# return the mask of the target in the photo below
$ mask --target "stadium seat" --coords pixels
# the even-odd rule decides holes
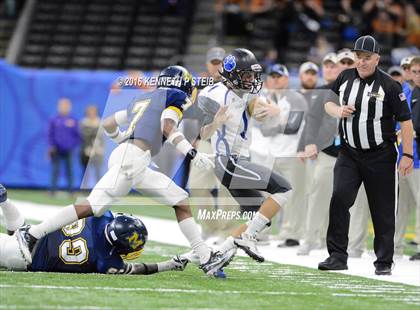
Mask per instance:
[[[78,56],[93,56],[97,53],[97,49],[96,47],[88,46],[77,46],[74,50],[74,54]]]
[[[73,67],[78,68],[89,68],[122,69],[126,66],[132,68],[151,69],[155,66],[161,67],[169,63],[172,57],[182,54],[188,33],[184,31],[187,20],[184,15],[169,15],[162,11],[162,3],[154,0],[69,0],[64,2],[52,0],[37,0],[27,38],[20,61],[28,65]],[[38,54],[37,58],[25,57]]]

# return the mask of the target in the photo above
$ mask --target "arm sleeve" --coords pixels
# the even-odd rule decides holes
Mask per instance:
[[[198,96],[198,106],[200,109],[202,113],[202,126],[209,124],[213,121],[215,115],[220,107],[219,103],[205,96]]]
[[[286,126],[284,130],[284,134],[295,134],[298,132],[303,120],[304,116],[304,112],[302,111],[290,111],[288,120]]]
[[[309,144],[315,144],[316,138],[319,132],[325,112],[324,108],[325,100],[330,97],[324,92],[330,92],[323,89],[322,91],[315,100],[308,112],[306,119],[306,123],[304,131],[302,135],[306,144],[305,146]]]
[[[148,275],[153,274],[158,272],[158,268],[157,264],[153,263],[148,264],[144,263],[124,263],[124,265],[123,269],[119,270],[117,271],[119,272],[111,272],[115,270],[109,270],[112,271],[107,273],[131,274],[137,274]]]
[[[387,99],[390,104],[396,120],[400,122],[409,120],[411,119],[411,115],[406,98],[405,94],[403,92],[401,85],[397,82],[392,81],[389,91],[387,95],[388,97]]]

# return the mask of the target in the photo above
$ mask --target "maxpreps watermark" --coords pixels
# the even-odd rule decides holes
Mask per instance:
[[[123,87],[155,87],[159,86],[168,87],[181,87],[183,83],[188,82],[185,80],[180,78],[168,77],[161,77],[158,81],[158,77],[155,76],[151,77],[129,76],[124,77],[118,77],[117,82],[118,86]],[[214,84],[214,77],[192,77],[194,87],[203,88],[207,86],[210,86]]]
[[[197,218],[202,221],[217,220],[252,220],[255,215],[256,211],[246,211],[242,212],[238,211],[227,211],[219,209],[217,210],[213,210],[199,209]]]

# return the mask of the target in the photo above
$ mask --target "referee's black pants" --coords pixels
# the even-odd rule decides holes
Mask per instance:
[[[398,154],[394,144],[384,144],[378,149],[366,152],[358,151],[344,144],[341,149],[334,170],[334,178],[333,193],[330,204],[329,221],[327,236],[327,246],[329,254],[346,263],[348,257],[347,250],[350,215],[349,210],[354,203],[360,186],[363,181],[367,196],[375,233],[374,248],[377,259],[374,264],[392,265],[394,249],[395,217],[397,205],[397,179],[396,165]]]

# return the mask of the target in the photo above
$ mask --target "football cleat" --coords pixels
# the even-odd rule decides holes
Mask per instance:
[[[203,270],[207,275],[213,277],[217,277],[218,273],[222,268],[227,266],[232,260],[236,252],[235,248],[230,250],[224,253],[218,251],[216,252],[211,252],[211,254],[209,260],[205,263],[200,265],[199,268]]]
[[[184,271],[189,262],[189,261],[187,258],[183,257],[180,255],[175,255],[171,260],[171,261],[173,265],[172,270],[180,271]]]
[[[6,201],[7,199],[7,191],[5,187],[1,184],[0,185],[0,203],[2,203]]]
[[[19,244],[19,248],[24,258],[29,266],[32,262],[32,256],[31,254],[36,244],[37,240],[36,238],[31,235],[28,231],[31,226],[29,225],[24,225],[15,232],[16,237]]]
[[[188,251],[190,252],[184,253],[178,256],[182,259],[185,259],[192,263],[196,265],[200,265],[200,259],[198,255],[193,251]]]
[[[264,262],[264,258],[259,252],[256,245],[257,241],[255,237],[251,237],[250,235],[243,233],[242,233],[240,237],[238,237],[234,238],[234,243],[237,247],[241,249],[249,256],[258,262]]]

